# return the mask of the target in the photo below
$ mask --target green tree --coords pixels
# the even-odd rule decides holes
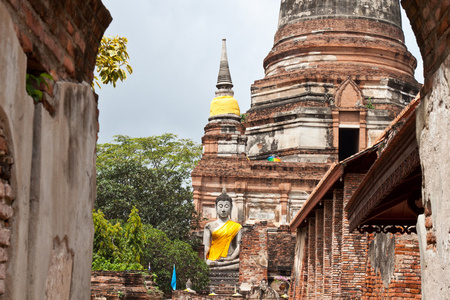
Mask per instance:
[[[192,193],[190,185],[190,172],[201,157],[201,147],[190,140],[184,139],[178,139],[176,135],[170,134],[163,135],[144,138],[132,138],[125,136],[116,136],[113,143],[101,144],[97,145],[97,200],[94,207],[103,211],[107,219],[118,219],[125,220],[133,207],[138,208],[143,224],[150,224],[156,228],[166,232],[170,239],[187,240],[191,230],[192,220],[196,216],[192,198]]]
[[[129,58],[127,50],[127,45],[128,41],[127,38],[118,36],[110,37],[103,36],[98,51],[96,59],[96,70],[100,77],[94,76],[94,81],[91,86],[94,88],[94,83],[100,88],[99,80],[103,84],[111,83],[115,88],[119,78],[122,82],[127,79],[126,70],[130,75],[134,71],[128,62]]]
[[[140,270],[144,269],[141,263],[145,241],[144,228],[136,208],[133,208],[124,227],[118,222],[114,225],[104,217],[104,214],[99,210],[93,212],[94,229],[95,229],[93,248],[93,262],[92,266],[93,270],[112,270],[116,271],[131,270]]]
[[[190,244],[177,240],[171,241],[163,231],[154,228],[150,225],[143,225],[137,209],[134,207],[126,223],[122,224],[118,221],[114,224],[105,218],[103,213],[99,210],[93,212],[95,232],[94,238],[92,270],[110,270],[114,271],[135,270],[144,270],[143,265],[151,264],[152,271],[156,275],[156,282],[163,291],[169,292],[173,265],[176,264],[177,276],[177,287],[184,288],[186,281],[190,278],[193,283],[194,289],[205,290],[209,281],[208,275],[209,269],[206,264],[192,248]]]
[[[164,232],[156,229],[149,225],[145,229],[147,242],[144,251],[144,261],[151,263],[152,270],[157,276],[156,282],[163,292],[168,292],[172,289],[170,285],[172,276],[173,266],[175,263],[177,278],[177,289],[184,289],[187,281],[190,278],[193,284],[193,289],[199,291],[206,290],[209,280],[208,274],[209,268],[204,260],[200,258],[197,252],[192,249],[191,245],[185,242],[179,240],[171,241]]]

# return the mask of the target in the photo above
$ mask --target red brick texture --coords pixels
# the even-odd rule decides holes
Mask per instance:
[[[267,222],[261,222],[254,225],[245,225],[243,229],[244,231],[242,236],[240,254],[239,279],[239,283],[243,283],[245,282],[252,285],[258,285],[262,279],[268,280],[268,251],[267,249],[268,241]]]
[[[315,255],[316,241],[315,237],[316,231],[316,227],[315,229],[316,223],[314,217],[308,218],[308,250],[307,265],[308,271],[307,269],[308,278],[307,276],[306,297],[315,297]]]
[[[364,294],[365,299],[421,299],[421,281],[420,258],[417,235],[407,235],[397,234],[395,235],[390,234],[392,243],[395,243],[395,257],[382,257],[381,267],[374,268],[369,256],[367,260]],[[387,286],[383,283],[384,272],[382,263],[390,259],[395,259],[395,267],[391,275],[391,280]],[[370,234],[368,246],[370,247],[374,240],[374,235]]]
[[[300,253],[302,262],[300,270],[294,270],[292,280],[293,284],[290,293],[291,299],[414,299],[421,298],[420,254],[416,235],[390,235],[392,239],[386,242],[387,235],[380,234],[372,235],[356,232],[349,232],[347,214],[343,209],[363,178],[363,174],[346,174],[343,179],[344,183],[344,189],[337,188],[333,190],[332,199],[323,199],[298,230],[307,230],[308,236],[305,246],[305,253]]]
[[[110,300],[129,299],[138,300],[142,299],[151,300],[159,300],[163,299],[162,293],[156,291],[155,287],[152,286],[151,276],[142,275],[141,272],[133,272],[97,271],[93,271],[91,275],[91,298],[92,300],[100,298]],[[145,281],[148,285],[146,288]]]
[[[367,250],[366,246],[367,240],[365,234],[361,234],[357,232],[349,232],[349,227],[347,213],[344,209],[342,224],[342,233],[341,264],[341,285],[342,297],[353,298],[357,298],[362,296],[362,290],[364,283],[364,279]],[[364,177],[364,174],[346,174],[344,180],[343,208],[345,207],[356,189]]]
[[[9,256],[8,252],[12,251],[9,246],[10,246],[11,233],[10,228],[10,220],[13,216],[14,212],[11,206],[15,197],[11,186],[10,179],[11,174],[10,169],[13,162],[10,156],[11,154],[8,148],[8,138],[5,136],[2,128],[0,128],[0,295],[5,292],[5,286],[6,270]]]
[[[342,273],[340,261],[341,261],[342,239],[342,216],[344,208],[343,205],[343,190],[339,189],[335,189],[333,192],[332,220],[332,273],[332,284],[331,295],[337,298],[341,296],[340,282]]]
[[[422,99],[430,91],[431,85],[431,79],[433,74],[439,67],[450,53],[450,31],[449,27],[450,21],[450,4],[448,0],[439,1],[435,0],[425,0],[421,1],[411,0],[402,0],[401,3],[409,19],[422,55],[424,68],[425,85],[422,91]]]
[[[291,233],[290,229],[288,225],[282,225],[274,231],[268,230],[268,255],[269,259],[268,266],[268,270],[269,274],[276,274],[284,276],[289,276],[292,268],[292,262],[294,261],[295,251],[295,234]]]
[[[68,80],[80,82],[84,81],[88,82],[92,81],[98,47],[104,32],[112,19],[109,13],[100,0],[85,1],[81,0],[70,0],[66,1],[52,0],[43,1],[37,0],[1,0],[6,6],[14,23],[18,38],[24,51],[28,57],[28,69],[31,70],[50,73],[56,80]]]

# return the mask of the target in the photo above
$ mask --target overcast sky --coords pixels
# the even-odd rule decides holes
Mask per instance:
[[[274,35],[277,28],[280,0],[163,0],[159,1],[143,0],[120,1],[116,0],[102,0],[114,19],[104,35],[117,35],[127,37],[130,63],[134,71],[124,83],[119,82],[114,90],[110,85],[95,90],[99,95],[100,123],[99,143],[111,142],[114,135],[120,134],[135,137],[143,137],[162,134],[168,132],[177,134],[181,138],[189,138],[200,144],[208,120],[210,103],[214,96],[220,60],[221,39],[226,37],[229,63],[234,86],[235,96],[239,103],[242,113],[250,108],[250,85],[255,81],[264,77],[262,62],[272,48]],[[407,18],[402,14],[403,24],[408,49],[417,59],[421,57]],[[420,61],[416,73],[416,80],[423,82],[422,65]]]

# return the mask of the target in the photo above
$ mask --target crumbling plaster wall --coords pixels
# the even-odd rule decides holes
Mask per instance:
[[[432,91],[423,98],[419,110],[418,135],[420,154],[423,176],[423,185],[422,200],[426,209],[424,215],[420,215],[417,223],[420,245],[422,270],[423,292],[424,299],[437,299],[444,294],[450,295],[450,186],[449,182],[450,172],[450,55],[432,77]]]
[[[450,39],[450,29],[449,25],[450,13],[450,6],[449,1],[440,1],[426,0],[422,1],[402,0],[401,3],[404,8],[409,19],[424,61],[424,72],[425,82],[420,94],[421,98],[421,103],[417,111],[417,135],[422,171],[422,201],[425,208],[425,214],[419,216],[417,226],[421,258],[422,278],[422,299],[441,299],[443,295],[450,295],[450,186],[448,182],[450,174],[450,47],[448,47]]]
[[[18,41],[8,13],[0,3],[0,81],[1,85],[0,92],[0,117],[4,124],[4,129],[8,139],[8,145],[14,161],[12,170],[11,183],[15,190],[16,198],[15,202],[13,222],[28,219],[29,210],[27,207],[29,199],[32,149],[31,142],[33,138],[33,118],[34,106],[32,101],[25,92],[25,80],[26,58]],[[17,243],[17,237],[27,237],[28,225],[25,226],[17,226],[10,243],[6,250],[9,256],[7,262],[9,268],[26,274],[27,266],[27,243]],[[5,285],[10,285],[13,280],[18,287],[25,289],[26,278],[12,276],[9,272],[4,274],[4,284],[1,293],[5,291]],[[11,255],[11,249],[14,249],[15,256],[23,259],[14,259]],[[16,299],[26,299],[23,294],[17,294]],[[14,297],[6,297],[6,299],[14,299]]]
[[[53,87],[53,96],[47,96],[46,100],[53,108],[52,113],[40,104],[36,104],[26,93],[25,87],[27,67],[27,58],[10,15],[4,4],[0,1],[0,116],[13,163],[11,173],[12,193],[16,196],[12,206],[14,214],[2,231],[7,237],[7,260],[2,266],[6,266],[6,272],[0,271],[0,299],[90,299],[90,277],[93,233],[92,210],[96,194],[95,181],[95,149],[97,130],[97,103],[91,88],[87,83],[81,83],[56,81]]]

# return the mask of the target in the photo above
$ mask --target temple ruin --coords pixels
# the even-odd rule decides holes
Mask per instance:
[[[246,234],[243,234],[243,250],[252,262],[262,258],[258,266],[250,266],[241,258],[239,284],[248,283],[251,276],[272,280],[281,275],[292,275],[297,282],[304,280],[303,286],[297,284],[291,291],[293,297],[331,297],[332,293],[324,292],[326,286],[331,291],[332,281],[324,282],[324,251],[332,251],[323,234],[334,226],[341,232],[342,251],[354,241],[360,243],[361,250],[378,243],[374,251],[347,257],[362,262],[361,280],[380,280],[366,291],[362,285],[346,281],[350,293],[338,291],[340,296],[371,296],[392,295],[385,291],[392,281],[380,276],[378,245],[390,243],[373,233],[360,233],[363,239],[352,235],[358,225],[354,219],[348,232],[347,205],[360,183],[370,182],[370,178],[363,180],[373,163],[378,166],[384,160],[376,162],[377,151],[382,151],[379,138],[391,127],[390,136],[383,141],[387,143],[404,123],[411,124],[406,117],[399,122],[396,118],[405,107],[410,110],[401,114],[410,117],[415,110],[422,111],[417,127],[419,131],[428,132],[428,112],[423,111],[423,99],[448,97],[448,81],[443,74],[449,70],[444,61],[448,54],[448,23],[443,22],[448,14],[448,4],[424,3],[420,8],[409,1],[402,1],[413,26],[423,55],[430,54],[432,58],[425,57],[425,83],[423,87],[414,79],[415,59],[406,49],[401,25],[399,1],[304,1],[282,0],[279,22],[272,49],[264,60],[265,78],[255,81],[251,88],[251,107],[240,122],[238,103],[229,93],[234,103],[220,100],[223,74],[229,76],[226,88],[231,91],[232,83],[228,64],[221,63],[216,95],[211,104],[211,114],[202,139],[204,154],[192,175],[196,210],[211,221],[215,218],[213,201],[225,187],[238,209],[231,218],[241,223],[251,236],[251,242],[245,246]],[[432,248],[441,253],[445,247],[421,246],[421,261],[416,254],[422,242],[420,237],[407,238],[404,225],[414,225],[427,206],[418,202],[428,197],[426,190],[422,190],[416,168],[403,179],[412,184],[409,197],[395,198],[396,194],[388,195],[382,207],[370,207],[378,212],[395,211],[399,206],[410,207],[412,212],[405,215],[394,214],[377,219],[370,225],[386,222],[383,226],[403,226],[404,230],[394,231],[400,247],[416,249],[409,263],[417,269]],[[294,253],[284,253],[288,265],[281,266],[274,253],[289,244],[290,231],[275,233],[288,224],[297,234],[296,264],[293,259]],[[431,280],[422,276],[428,272],[422,269],[422,274],[410,280],[415,284],[408,297],[432,293],[430,287],[422,286]],[[440,217],[425,209],[427,244],[435,245],[435,237],[431,220]],[[347,199],[336,208],[343,223],[325,223],[325,208],[333,217],[333,199]],[[418,26],[432,6],[437,10],[434,16],[429,15],[428,28]],[[418,149],[432,158],[426,145],[419,143]],[[405,183],[399,181],[390,183],[399,186],[396,191],[401,194]],[[302,260],[309,246],[311,265]],[[374,258],[371,269],[366,269],[370,253]],[[338,255],[333,257],[339,265],[347,260]],[[337,278],[338,283],[353,275],[346,273]],[[412,107],[408,106],[420,91],[420,98]],[[286,238],[282,244],[272,243],[276,237]],[[267,161],[270,156],[280,157],[280,162]],[[336,170],[336,165],[341,166],[332,178],[327,172]],[[436,176],[442,176],[445,171],[440,171],[429,171]],[[319,183],[322,188],[319,196],[315,190]],[[307,239],[309,231],[310,244],[300,243]],[[311,213],[316,213],[316,218],[308,221]],[[433,89],[433,80],[438,80],[437,87]],[[421,157],[420,161],[424,163],[430,159]],[[430,44],[430,40],[436,41],[436,47]],[[350,181],[343,178],[349,172]],[[445,188],[441,185],[438,190],[445,192]],[[348,182],[350,190],[343,188]]]

